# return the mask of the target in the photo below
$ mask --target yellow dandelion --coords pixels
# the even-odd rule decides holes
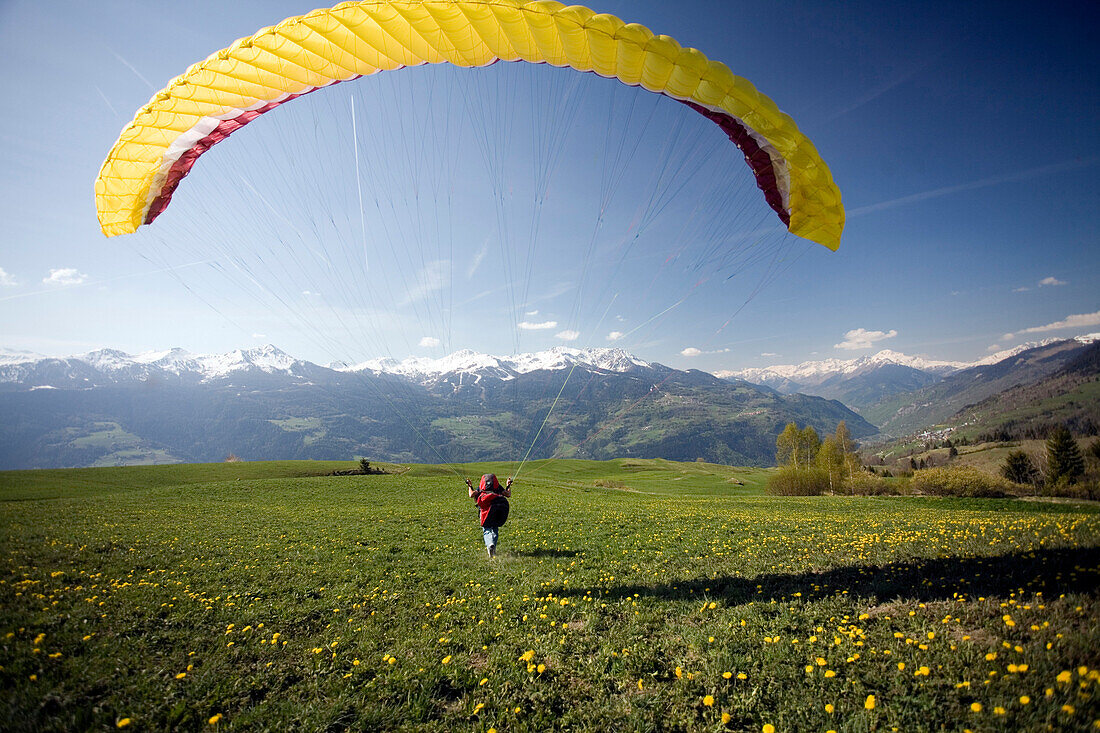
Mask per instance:
[[[703,704],[708,707],[712,707],[714,703],[714,698],[710,695],[706,695],[703,699]]]
[[[475,707],[473,711],[474,716],[475,715],[479,713],[479,711],[485,707],[485,703],[478,703]]]
[[[1070,683],[1072,676],[1071,671],[1065,670],[1058,674],[1056,678],[1057,682],[1062,683]]]
[[[775,733],[775,726],[769,723],[762,726],[762,733]]]
[[[970,710],[974,713],[979,713],[982,711],[982,707],[981,703],[977,702],[973,702],[970,706]]]
[[[731,719],[731,715],[727,712],[723,712],[721,716],[721,721],[724,726],[729,723]]]
[[[995,715],[1004,715],[1006,711],[1004,707],[999,706],[995,706],[994,710],[993,711]]]
[[[872,710],[875,708],[876,702],[875,696],[872,694],[868,695],[864,703],[864,707],[868,710]]]
[[[677,666],[675,669],[675,676],[678,678],[682,678],[683,672],[681,667]]]
[[[478,682],[479,686],[483,686],[488,683],[488,678],[483,678]]]
[[[518,658],[518,661],[529,662],[533,659],[535,653],[534,650],[528,650]]]
[[[825,711],[830,714],[832,714],[835,710],[835,706],[831,703],[827,703],[825,706]]]
[[[218,713],[208,718],[208,725],[217,725],[222,718],[222,713]]]
[[[1066,704],[1061,707],[1062,712],[1066,713],[1068,715],[1072,716],[1075,712],[1074,706]]]
[[[186,677],[186,672],[181,672],[177,674],[176,673],[175,677],[177,680],[182,679]]]
[[[537,671],[540,675],[541,674],[546,671],[545,670],[546,668],[545,664],[540,663],[537,667]]]
[[[1025,695],[1019,698],[1019,701],[1021,705],[1028,705],[1031,701],[1030,697]]]
[[[129,726],[132,722],[130,718],[122,718],[116,722],[116,727],[123,728]]]
[[[446,655],[442,660],[442,664],[444,665],[449,664],[452,659],[452,655]]]
[[[897,665],[897,669],[900,670],[904,670],[906,666],[904,662],[898,662]]]
[[[831,670],[826,670],[824,674],[825,678],[831,678],[836,676],[836,675],[835,671]]]
[[[642,679],[639,678],[637,681],[637,686],[639,690],[643,690],[643,683]]]

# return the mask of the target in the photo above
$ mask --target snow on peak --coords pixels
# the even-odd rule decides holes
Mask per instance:
[[[623,372],[636,367],[647,367],[651,365],[618,348],[581,349],[559,346],[544,351],[499,357],[464,349],[438,359],[411,357],[399,362],[391,358],[382,358],[370,360],[348,367],[336,367],[343,371],[369,371],[394,374],[416,379],[430,379],[449,374],[486,374],[504,378],[541,370],[558,370],[570,368],[576,364],[610,371]]]
[[[290,373],[300,361],[274,346],[270,345],[248,349],[237,349],[226,354],[197,356],[195,359],[206,378],[226,376],[234,372],[258,370],[267,373]]]
[[[24,350],[12,349],[0,347],[0,365],[10,365],[40,361],[49,357],[37,353]]]
[[[822,379],[835,375],[850,375],[867,368],[889,365],[900,365],[923,371],[943,374],[953,372],[971,365],[967,363],[929,359],[918,356],[911,356],[888,349],[880,351],[873,355],[862,356],[854,359],[831,359],[804,362],[800,364],[782,365],[718,372],[716,376],[726,378],[731,377],[753,382],[784,381],[788,380],[797,382],[809,380]]]

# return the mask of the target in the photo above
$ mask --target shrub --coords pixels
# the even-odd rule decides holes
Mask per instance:
[[[968,465],[925,469],[915,472],[911,480],[911,488],[918,492],[937,496],[980,497],[1003,497],[1014,492],[1014,485],[1006,479],[988,474]]]
[[[829,476],[828,471],[815,467],[804,467],[786,466],[781,468],[769,478],[766,489],[767,493],[774,495],[789,496],[819,496],[829,487]]]
[[[899,493],[899,485],[888,482],[883,478],[876,475],[861,472],[853,476],[847,484],[849,490],[852,494],[872,496],[895,494]]]

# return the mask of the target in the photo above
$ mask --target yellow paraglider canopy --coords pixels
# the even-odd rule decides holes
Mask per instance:
[[[294,17],[240,40],[190,68],[153,96],[121,133],[95,181],[97,210],[102,230],[108,236],[130,233],[154,220],[166,207],[179,183],[206,150],[258,116],[294,98],[331,84],[402,67],[441,63],[467,67],[485,66],[499,60],[543,63],[592,72],[680,100],[716,122],[742,150],[767,201],[792,233],[836,250],[844,226],[844,209],[829,169],[795,123],[753,85],[694,48],[682,48],[674,39],[583,7],[542,0],[360,0]]]

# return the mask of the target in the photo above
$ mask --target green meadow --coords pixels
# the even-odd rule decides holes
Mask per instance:
[[[528,464],[517,481],[498,559],[487,558],[473,507],[459,476],[447,466],[386,466],[387,475],[327,476],[354,463],[287,462],[0,472],[0,712],[6,730],[429,730],[985,731],[1100,730],[1100,514],[1095,504],[901,497],[771,497],[763,493],[767,470],[655,461],[558,461]],[[508,474],[509,464],[458,466],[462,475]]]

